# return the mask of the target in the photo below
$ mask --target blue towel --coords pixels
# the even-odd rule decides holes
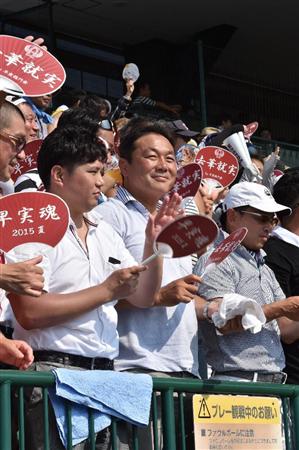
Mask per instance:
[[[35,105],[30,97],[24,97],[24,98],[28,104],[29,103],[32,109],[39,119],[43,121],[46,125],[47,124],[53,123],[53,119],[50,115],[43,111]]]
[[[123,419],[137,425],[147,425],[149,421],[150,408],[153,384],[152,379],[149,375],[110,371],[90,370],[83,371],[64,369],[53,369],[56,381],[56,389],[50,389],[49,392],[56,418],[60,437],[66,448],[67,433],[65,413],[65,399],[73,402],[72,407],[72,428],[73,446],[88,438],[88,414],[87,407],[94,409],[94,426],[95,432],[99,432],[111,424],[110,415]]]

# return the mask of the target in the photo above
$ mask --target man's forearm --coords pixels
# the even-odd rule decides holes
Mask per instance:
[[[284,316],[292,320],[297,321],[299,320],[299,296],[295,296],[268,304],[263,306],[263,310],[267,320],[268,321],[274,320]]]
[[[37,296],[41,295],[44,281],[43,274],[43,270],[37,264],[41,262],[43,256],[38,256],[38,257],[22,262],[10,264],[0,264],[0,287],[9,292],[14,292],[23,295],[30,295]]]
[[[133,306],[144,308],[150,307],[154,305],[156,296],[161,286],[162,277],[163,269],[163,257],[157,257],[148,264],[148,269],[140,274],[139,282],[135,293],[126,298]],[[144,260],[153,254],[153,244],[150,242],[145,242],[143,257]]]
[[[194,297],[196,313],[198,320],[205,320],[204,313],[203,311],[205,306],[207,302],[205,299],[197,295]]]
[[[77,292],[66,294],[44,293],[39,299],[29,296],[21,296],[14,294],[9,294],[9,299],[13,309],[15,316],[17,320],[23,328],[28,329],[43,328],[58,325],[79,316],[100,306],[100,305],[112,300],[109,296],[109,292],[100,285],[92,287]]]

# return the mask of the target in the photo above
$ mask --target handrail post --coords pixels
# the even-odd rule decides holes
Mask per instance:
[[[11,384],[9,380],[0,383],[0,448],[4,450],[11,450],[12,443],[11,422],[12,417],[11,416]]]
[[[293,412],[293,424],[294,432],[295,448],[299,450],[299,387],[296,386],[294,389],[295,389],[295,393],[293,397],[291,399],[292,408]]]
[[[163,448],[166,450],[176,450],[176,440],[175,421],[174,404],[173,393],[173,389],[168,389],[164,392],[161,392],[162,400],[162,409],[163,441]]]

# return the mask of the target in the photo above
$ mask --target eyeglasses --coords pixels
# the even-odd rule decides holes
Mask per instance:
[[[102,120],[98,123],[100,127],[101,128],[105,130],[112,131],[114,132],[115,130],[114,131],[114,126],[113,122],[109,119],[104,119]]]
[[[20,153],[24,148],[26,144],[26,139],[25,137],[21,137],[15,136],[5,132],[6,131],[1,130],[0,132],[0,136],[8,140],[14,146],[17,153]]]
[[[270,223],[271,226],[274,227],[279,223],[278,219],[276,215],[272,216],[267,215],[269,214],[265,214],[249,211],[240,210],[239,212],[243,213],[244,214],[249,214],[255,216],[255,217],[258,222],[263,224]]]

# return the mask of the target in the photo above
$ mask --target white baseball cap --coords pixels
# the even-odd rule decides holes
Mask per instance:
[[[231,209],[243,206],[249,206],[257,209],[264,212],[274,213],[284,211],[287,215],[291,214],[292,210],[288,207],[284,205],[277,203],[271,193],[269,189],[263,185],[251,182],[240,182],[232,187],[227,195],[224,200],[223,205],[222,204],[224,213],[229,209]]]
[[[17,106],[23,103],[27,103],[26,99],[22,97],[9,95],[7,96],[6,96],[5,100],[11,102],[9,103],[13,103],[16,107]]]

